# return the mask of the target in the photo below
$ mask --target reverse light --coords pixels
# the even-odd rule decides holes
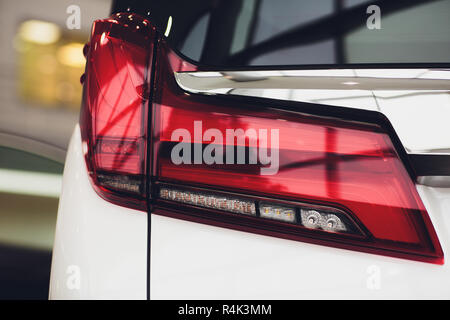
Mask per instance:
[[[272,219],[286,222],[295,223],[297,219],[296,218],[296,212],[295,208],[289,207],[279,206],[267,203],[261,203],[260,206],[260,216],[264,218]]]
[[[159,197],[160,199],[189,205],[232,213],[254,216],[260,219],[271,219],[309,229],[319,229],[329,232],[354,234],[361,235],[362,233],[355,224],[345,217],[346,214],[336,209],[320,207],[310,204],[300,204],[288,206],[266,200],[238,198],[235,196],[213,192],[198,191],[190,189],[181,190],[170,186],[160,186],[159,191]]]
[[[84,88],[84,100],[81,118],[82,137],[87,146],[86,162],[94,188],[103,198],[117,204],[171,217],[293,240],[442,264],[443,254],[437,236],[407,168],[407,163],[402,161],[404,150],[396,142],[395,134],[382,119],[362,116],[358,121],[348,119],[346,115],[320,112],[321,107],[310,108],[302,103],[286,107],[284,102],[266,99],[187,93],[177,85],[174,72],[195,71],[197,67],[180,58],[157,33],[148,20],[132,14],[118,14],[108,19],[95,22],[90,42],[86,49],[88,58]],[[180,128],[195,139],[186,143],[186,163],[171,161],[171,150],[182,141],[172,133]],[[271,165],[261,159],[261,154],[272,155],[273,137],[280,138],[275,150],[279,160],[279,167],[270,175],[260,174]],[[234,139],[205,139],[205,132],[214,132],[225,138],[228,129],[241,130],[245,135]],[[213,148],[217,151],[214,162],[195,157],[195,152]],[[227,162],[227,152],[233,151],[232,161],[240,150],[244,150],[246,161]],[[268,139],[245,134],[249,132],[269,132],[276,129],[277,135],[267,135]],[[258,161],[249,162],[251,155]]]
[[[308,228],[313,229],[320,229],[331,232],[346,232],[348,228],[345,223],[343,223],[341,219],[335,214],[322,213],[315,210],[301,209],[301,220],[303,225]]]

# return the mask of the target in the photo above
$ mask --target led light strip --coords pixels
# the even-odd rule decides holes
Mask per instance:
[[[160,190],[160,198],[195,205],[203,207],[249,215],[256,215],[256,207],[254,202],[235,198],[202,193],[191,191],[184,191],[171,189],[163,187]]]
[[[265,219],[269,219],[301,226],[308,229],[316,230],[320,230],[333,233],[359,233],[356,226],[352,225],[352,222],[345,218],[345,214],[336,209],[325,210],[314,207],[293,207],[262,201],[263,202],[247,200],[211,193],[192,191],[174,189],[170,187],[161,187],[159,195],[161,199],[173,201],[201,207],[248,215],[256,216],[256,204],[259,204],[259,216]]]

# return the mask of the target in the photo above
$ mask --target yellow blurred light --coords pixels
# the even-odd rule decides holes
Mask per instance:
[[[61,35],[61,30],[57,25],[53,23],[36,20],[29,20],[22,23],[19,29],[19,35],[21,39],[29,42],[33,42],[39,44],[50,44],[54,43],[58,41]]]
[[[57,57],[60,63],[68,66],[75,67],[82,67],[85,63],[85,59],[83,53],[83,44],[73,42],[75,43],[70,43],[63,46],[58,49],[57,53]]]
[[[54,74],[56,72],[58,65],[56,64],[58,64],[53,54],[43,54],[39,56],[36,56],[36,65],[38,70],[42,73],[48,75]]]

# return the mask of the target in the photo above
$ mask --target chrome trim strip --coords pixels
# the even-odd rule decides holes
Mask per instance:
[[[326,70],[259,71],[195,72],[185,72],[175,73],[178,84],[189,91],[202,92],[215,92],[215,90],[224,88],[241,89],[249,88],[270,89],[277,89],[356,90],[450,90],[450,72],[445,70],[423,69],[330,69]]]
[[[419,176],[417,179],[417,183],[423,185],[431,187],[448,188],[450,188],[450,176]]]
[[[405,149],[408,154],[421,155],[450,155],[450,149],[448,148],[444,148],[440,149],[429,149],[417,150],[413,150]]]

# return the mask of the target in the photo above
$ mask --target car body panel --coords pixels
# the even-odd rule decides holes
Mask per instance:
[[[53,253],[49,299],[147,299],[147,213],[114,205],[100,198],[94,190],[89,180],[84,157],[79,126],[77,125],[72,136],[67,155],[63,180],[63,186],[59,206]]]

